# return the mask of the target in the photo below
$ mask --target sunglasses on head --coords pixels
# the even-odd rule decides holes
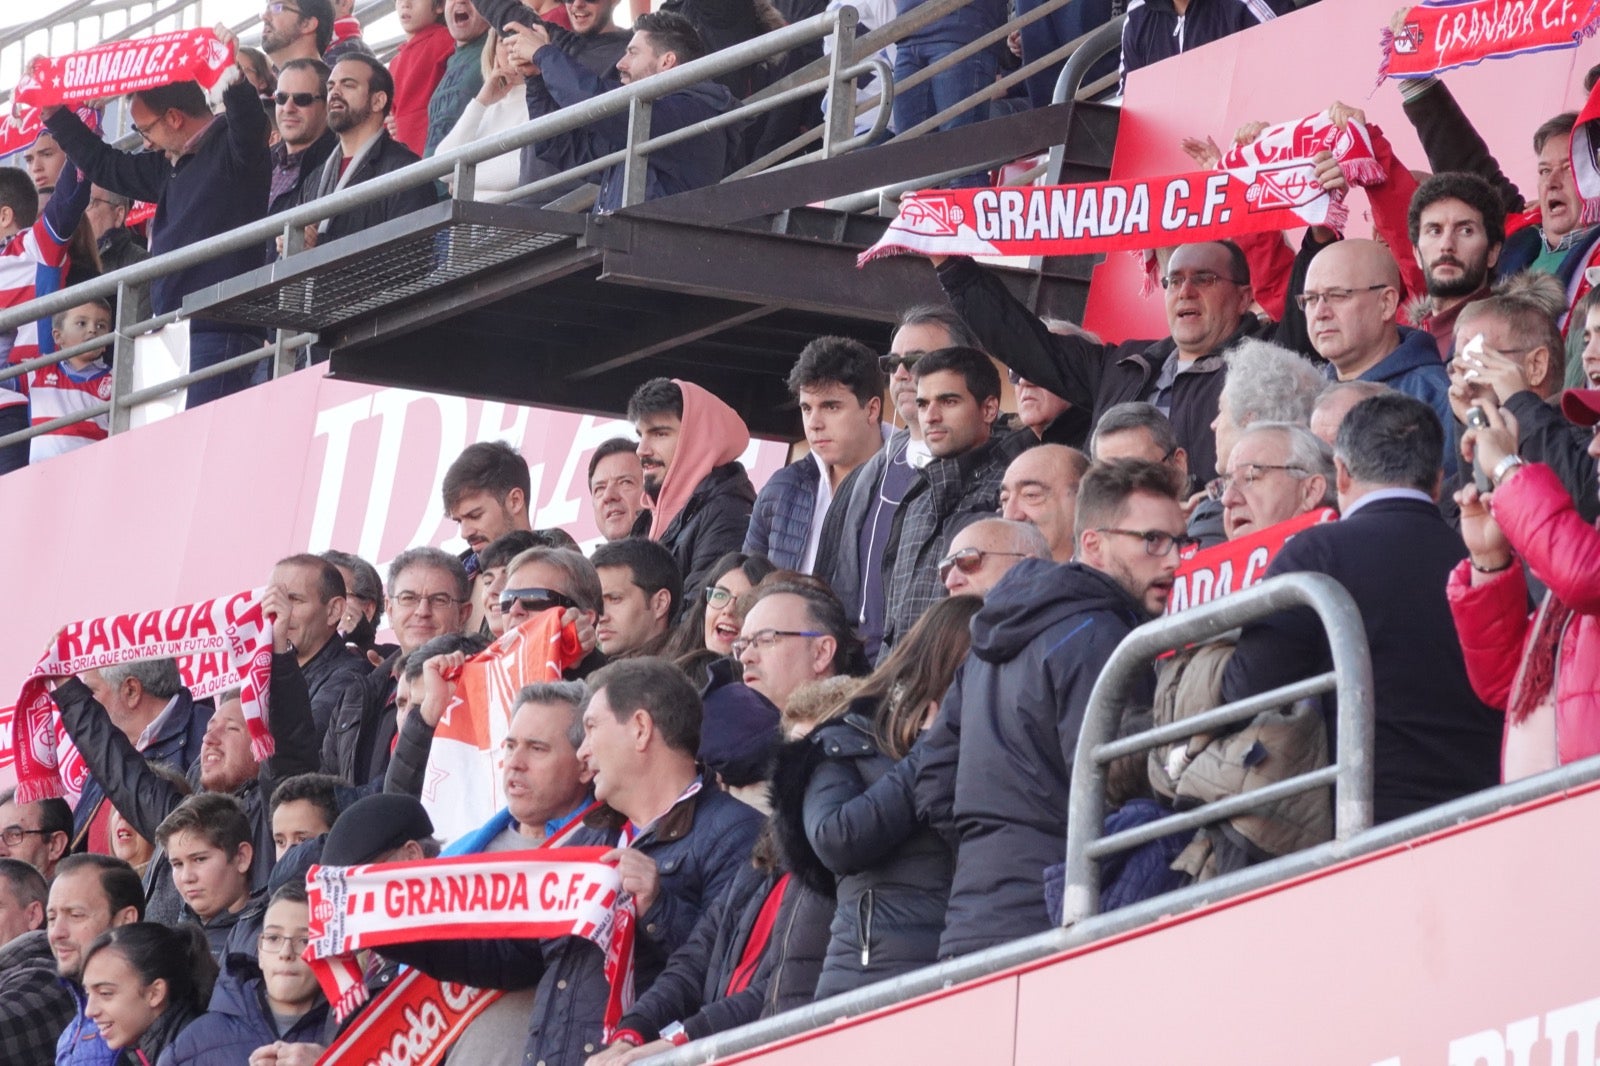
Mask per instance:
[[[552,589],[537,587],[516,589],[506,589],[501,592],[499,601],[502,612],[509,612],[513,606],[519,604],[526,613],[534,614],[556,607],[564,609],[577,607],[576,602],[569,597]]]

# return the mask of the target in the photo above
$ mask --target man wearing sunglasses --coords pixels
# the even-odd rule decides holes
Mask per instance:
[[[950,554],[939,562],[939,576],[950,595],[968,594],[983,597],[1024,558],[1050,559],[1049,547],[1039,529],[1026,522],[997,518],[979,521],[961,530],[952,541]]]
[[[606,664],[606,655],[599,649],[596,626],[604,607],[601,579],[594,566],[578,552],[569,549],[536,547],[519,554],[507,564],[505,583],[500,594],[500,604],[506,628],[510,629],[552,607],[561,607],[565,613],[563,621],[575,624],[585,657],[565,673],[565,680],[581,680]]]
[[[284,64],[279,72],[277,92],[273,96],[279,139],[272,147],[272,173],[269,194],[269,213],[276,213],[300,203],[308,178],[320,168],[339,141],[327,122],[326,87],[330,70],[317,58],[297,58]]]
[[[1064,565],[1033,558],[1017,560],[972,621],[972,650],[910,763],[916,764],[915,801],[919,812],[934,828],[960,841],[939,957],[964,954],[1052,928],[1044,901],[1043,870],[1059,862],[1065,838],[1071,770],[1088,698],[1109,656],[1133,628],[1164,611],[1180,556],[1189,543],[1177,495],[1165,467],[1136,459],[1093,465],[1081,482],[1076,511],[1077,557]],[[1153,674],[1127,701],[1135,707],[1153,695]]]

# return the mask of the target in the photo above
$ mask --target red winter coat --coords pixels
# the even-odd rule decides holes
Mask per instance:
[[[1514,550],[1541,581],[1575,613],[1561,637],[1555,682],[1557,746],[1561,765],[1600,753],[1600,534],[1577,514],[1574,503],[1553,472],[1543,464],[1529,464],[1492,497],[1493,514]],[[1527,640],[1534,631],[1534,617],[1525,612],[1528,593],[1522,566],[1513,566],[1488,583],[1473,588],[1470,561],[1463,561],[1450,575],[1447,591],[1472,688],[1484,702],[1503,711],[1509,706]]]

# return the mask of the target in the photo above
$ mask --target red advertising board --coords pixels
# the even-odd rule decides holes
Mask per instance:
[[[315,368],[1,477],[0,582],[8,609],[0,614],[0,703],[9,704],[56,628],[72,619],[100,617],[193,602],[262,584],[275,560],[293,552],[338,549],[355,552],[381,568],[407,546],[465,547],[444,515],[438,487],[448,466],[467,444],[502,439],[519,448],[531,464],[534,527],[562,526],[587,548],[598,539],[586,488],[588,455],[605,438],[633,435],[629,424],[615,419],[331,380]],[[743,459],[757,486],[786,460],[787,448],[778,442],[753,442]],[[10,750],[8,720],[0,726],[0,751]],[[9,783],[11,767],[0,764],[0,782]]]

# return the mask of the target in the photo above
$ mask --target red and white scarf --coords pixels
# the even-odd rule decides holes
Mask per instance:
[[[632,897],[622,892],[618,869],[597,860],[610,848],[545,848],[523,852],[457,856],[416,863],[367,864],[347,867],[315,866],[307,874],[311,940],[304,954],[341,1021],[364,1002],[368,994],[351,957],[357,951],[381,946],[444,939],[546,939],[575,935],[592,941],[605,953],[604,972],[611,989],[603,1025],[607,1042],[632,1000],[634,912]]]
[[[1153,178],[1077,185],[921,191],[906,196],[884,236],[858,258],[858,267],[880,256],[905,253],[967,256],[1083,254],[1115,250],[1142,251],[1180,244],[1227,239],[1241,234],[1319,225],[1341,230],[1347,216],[1342,192],[1329,193],[1315,180],[1315,154],[1330,151],[1350,184],[1370,185],[1386,178],[1364,126],[1351,121],[1341,130],[1323,113],[1268,128],[1256,142],[1229,150],[1215,169]]]
[[[1589,0],[1426,0],[1404,12],[1402,29],[1385,28],[1381,34],[1382,57],[1379,70],[1379,82],[1386,78],[1423,78],[1489,58],[1501,59],[1524,54],[1574,47],[1600,29],[1600,2]]]
[[[65,795],[75,798],[82,788],[83,765],[66,734],[45,679],[149,659],[177,658],[193,696],[200,697],[238,686],[255,759],[262,760],[273,754],[273,740],[264,717],[271,673],[273,628],[259,606],[263,590],[255,590],[167,609],[73,622],[56,634],[24,683],[16,705],[12,736],[18,782],[16,799],[23,803]]]
[[[14,92],[15,103],[32,109],[112,97],[193,79],[209,91],[234,63],[234,45],[222,43],[211,29],[190,29],[107,43],[59,57],[36,59],[24,73]]]

